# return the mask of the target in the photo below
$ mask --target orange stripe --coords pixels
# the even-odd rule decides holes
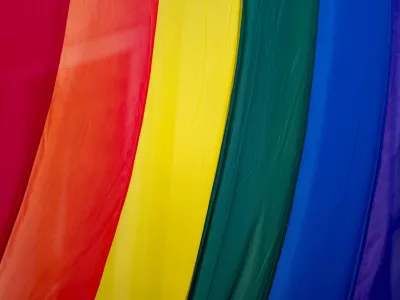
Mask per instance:
[[[95,296],[102,272],[113,237],[128,186],[141,125],[149,77],[157,7],[157,0],[71,0],[65,42],[51,108],[28,186],[18,218],[0,267],[0,299],[89,299]]]

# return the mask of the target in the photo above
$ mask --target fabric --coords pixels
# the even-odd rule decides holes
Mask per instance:
[[[400,227],[400,176],[400,121],[399,117],[400,109],[400,58],[400,20],[399,16],[400,0],[394,0],[394,12],[392,46],[391,77],[383,145],[380,168],[367,232],[365,247],[355,287],[353,299],[362,300],[400,299]]]
[[[20,206],[28,181],[50,104],[60,58],[65,29],[69,0],[16,0],[3,2],[0,11],[0,37],[1,41],[0,54],[0,189],[0,260],[3,254]]]
[[[15,300],[26,299],[94,299],[116,227],[129,182],[144,109],[150,70],[157,6],[157,0],[71,0],[67,24],[65,41],[51,106],[30,179],[22,205],[0,267],[0,299]]]
[[[283,1],[279,0],[270,1],[244,0],[242,18],[237,66],[228,119],[202,241],[190,292],[188,299],[265,299],[270,287],[284,234],[295,185],[305,132],[313,66],[317,15],[317,0],[304,0],[301,6],[294,0]]]
[[[379,159],[387,96],[391,37],[391,1],[374,0],[370,1],[356,0],[320,0],[320,6],[316,57],[307,133],[293,207],[287,232],[270,296],[271,300],[301,299],[310,300],[317,299],[332,300],[349,298],[356,271],[369,209]]]
[[[215,173],[226,120],[233,81],[238,42],[240,14],[240,0],[171,0],[160,2],[151,79],[142,133],[140,139],[137,157],[127,197],[99,290],[96,299],[184,299],[188,291],[200,242]]]

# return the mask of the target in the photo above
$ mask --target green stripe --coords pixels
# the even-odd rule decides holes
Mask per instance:
[[[318,0],[243,0],[241,34],[235,78],[227,124],[206,222],[197,262],[188,298],[196,300],[213,299],[219,300],[230,299],[264,299],[270,289],[285,231],[295,187],[305,132],[310,95],[316,35]]]

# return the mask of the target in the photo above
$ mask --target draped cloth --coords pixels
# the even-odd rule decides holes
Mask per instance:
[[[306,120],[310,95],[314,55],[317,14],[317,0],[303,0],[300,6],[298,1],[290,0],[285,1],[277,0],[269,1],[243,0],[243,6],[239,48],[235,79],[224,138],[201,245],[188,299],[265,299],[271,284],[291,207],[306,126]]]
[[[99,290],[96,299],[184,299],[189,289],[208,206],[223,136],[233,82],[238,42],[240,15],[240,0],[170,0],[160,2],[149,91],[142,132],[140,138],[137,157],[127,197]]]
[[[66,35],[51,106],[24,199],[0,267],[0,298],[9,300],[30,299],[91,299],[95,296],[126,194],[130,177],[143,115],[150,71],[157,7],[157,0],[71,0],[67,22]]]
[[[400,132],[400,60],[400,20],[399,15],[400,1],[394,0],[394,11],[392,45],[391,74],[387,111],[380,168],[369,222],[364,251],[354,291],[353,299],[361,300],[400,299],[400,237],[399,233],[400,223]]]
[[[0,13],[0,35],[1,39],[0,56],[0,191],[0,260],[5,249],[21,204],[29,178],[51,101],[63,44],[69,0],[15,0],[2,2]]]
[[[391,30],[391,0],[375,0],[371,1],[355,0],[320,0],[320,6],[315,67],[307,133],[290,221],[270,296],[271,300],[285,300],[294,299],[305,300],[322,299],[326,300],[349,299],[357,268],[378,166],[386,107],[390,54]]]

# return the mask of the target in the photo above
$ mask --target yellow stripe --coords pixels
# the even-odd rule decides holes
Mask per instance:
[[[196,259],[218,160],[229,103],[235,67],[240,21],[240,0],[160,0],[150,85],[141,135],[133,173],[128,193],[111,250],[97,295],[97,300],[125,299],[152,300],[164,299],[169,300],[185,299],[190,283]]]

